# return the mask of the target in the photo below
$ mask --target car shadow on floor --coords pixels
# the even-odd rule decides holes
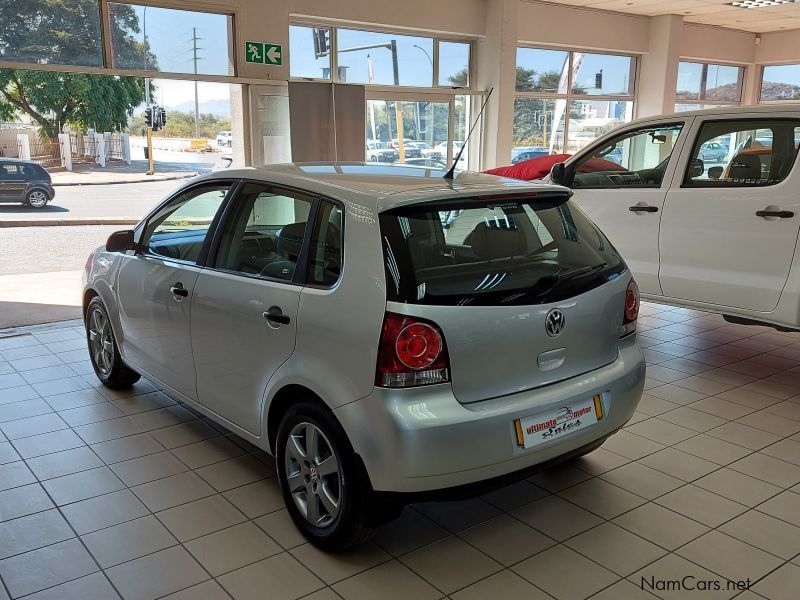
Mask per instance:
[[[0,204],[0,215],[5,214],[38,214],[60,213],[69,212],[69,209],[59,206],[49,204],[42,208],[31,208],[30,206],[19,204]]]

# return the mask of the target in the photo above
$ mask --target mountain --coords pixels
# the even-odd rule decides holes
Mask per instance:
[[[215,100],[199,101],[199,112],[202,114],[212,114],[218,117],[230,117],[230,101],[226,99],[213,99]],[[176,105],[166,105],[165,107],[168,111],[173,110],[192,113],[194,112],[194,100],[189,100]]]

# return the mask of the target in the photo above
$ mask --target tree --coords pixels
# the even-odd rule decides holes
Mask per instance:
[[[0,118],[9,120],[24,113],[40,126],[43,136],[54,140],[67,124],[80,129],[94,128],[101,131],[123,130],[134,108],[142,103],[145,97],[145,83],[139,78],[24,70],[0,70]],[[0,21],[5,25],[0,30],[0,56],[43,64],[74,64],[97,66],[102,65],[102,49],[100,43],[98,4],[95,0],[26,0],[23,11],[21,2],[0,3]],[[115,56],[136,56],[139,68],[157,69],[156,60],[147,45],[134,39],[140,30],[136,13],[131,6],[115,4],[109,15]]]

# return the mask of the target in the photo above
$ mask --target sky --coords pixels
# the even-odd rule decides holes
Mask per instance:
[[[583,53],[583,58],[580,64],[575,84],[586,89],[587,93],[591,95],[615,95],[629,92],[631,57],[622,56]],[[554,71],[560,73],[564,70],[568,56],[568,52],[527,48],[517,48],[517,65],[527,69],[532,69],[539,73]],[[597,90],[595,76],[602,68],[602,88]],[[575,53],[574,58],[575,62],[581,53]]]
[[[193,28],[196,28],[198,52],[198,72],[202,74],[223,75],[231,74],[229,66],[228,16],[224,15],[153,7],[133,6],[138,17],[141,30],[137,37],[142,42],[146,29],[147,40],[153,53],[157,58],[159,70],[167,72],[184,73],[193,73]]]
[[[186,102],[194,102],[194,82],[163,79],[152,79],[156,89],[155,93],[151,99],[151,103],[167,107],[174,107]],[[201,105],[201,114],[203,110],[202,103],[215,100],[220,100],[230,103],[230,84],[211,82],[198,82],[198,100]],[[143,103],[134,110],[135,115],[141,113],[145,107]]]

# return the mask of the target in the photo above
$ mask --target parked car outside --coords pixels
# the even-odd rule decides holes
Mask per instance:
[[[375,162],[395,162],[398,158],[398,153],[385,142],[369,140],[366,144],[366,157],[368,161]]]
[[[406,502],[477,494],[598,447],[632,417],[644,386],[645,362],[636,338],[639,295],[627,266],[601,232],[570,202],[568,189],[462,172],[451,182],[436,172],[407,167],[329,163],[231,170],[195,178],[161,203],[132,230],[115,233],[89,257],[84,275],[84,311],[90,357],[99,381],[110,388],[127,387],[144,375],[171,395],[275,456],[275,466],[288,512],[299,530],[317,546],[337,551],[365,541],[379,522],[397,515]],[[447,230],[442,225],[443,212],[460,211]]]
[[[800,128],[800,108],[791,105],[723,108],[647,118],[617,128],[555,168],[546,181],[556,181],[574,189],[574,200],[607,235],[628,262],[646,299],[720,313],[731,322],[770,325],[780,328],[800,329],[800,253],[797,246],[800,227],[800,173],[797,168],[795,134]],[[588,169],[584,167],[604,156],[609,147],[626,147],[623,171]],[[717,164],[709,167],[705,160],[714,143],[733,150]]]
[[[408,166],[416,166],[439,169],[447,169],[447,165],[443,161],[430,158],[411,158],[406,160],[404,164]]]
[[[232,147],[232,131],[220,131],[217,135],[216,142],[218,146],[223,147]]]
[[[418,158],[422,156],[421,148],[417,146],[417,142],[410,139],[404,139],[404,152],[405,158]],[[397,151],[399,157],[400,145],[398,139],[394,139],[389,143],[390,147]]]
[[[437,160],[441,160],[447,157],[442,155],[441,151],[440,151],[429,144],[425,142],[415,142],[416,146],[420,149],[422,158]]]
[[[516,164],[523,161],[544,156],[547,156],[551,154],[548,148],[541,148],[539,149],[535,149],[525,150],[515,155],[512,159],[512,164]]]
[[[728,154],[728,147],[724,146],[718,142],[707,142],[701,145],[698,156],[705,162],[714,163],[724,162]]]
[[[32,161],[8,158],[0,158],[0,203],[21,203],[36,209],[43,209],[55,195],[51,177],[44,167]]]

